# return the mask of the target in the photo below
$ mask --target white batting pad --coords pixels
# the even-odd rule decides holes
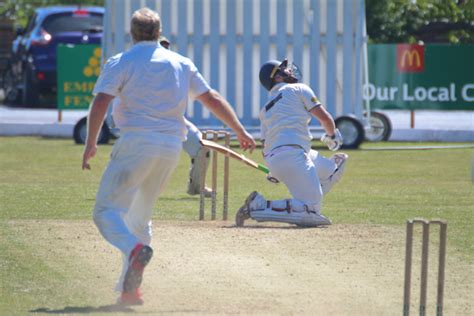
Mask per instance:
[[[291,210],[290,212],[284,211],[277,211],[267,208],[263,210],[255,210],[250,212],[251,218],[259,222],[271,221],[278,222],[282,222],[286,223],[300,225],[298,226],[313,227],[323,225],[332,225],[331,221],[323,215],[311,212],[305,211],[301,211]]]

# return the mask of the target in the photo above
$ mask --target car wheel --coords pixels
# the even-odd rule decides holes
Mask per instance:
[[[3,87],[4,91],[5,101],[8,105],[18,105],[20,100],[20,93],[14,78],[13,72],[10,66],[9,68],[7,68],[4,74],[3,81]]]
[[[373,142],[383,141],[387,141],[390,137],[392,130],[391,123],[389,119],[385,114],[378,112],[370,112],[370,122],[369,120],[370,128],[366,132],[366,140]]]
[[[73,137],[76,144],[84,144],[87,138],[87,119],[88,118],[84,117],[75,125],[73,133]],[[109,128],[105,122],[104,123],[101,130],[98,141],[99,144],[106,144],[109,142],[110,138],[110,133]]]
[[[39,107],[39,97],[38,88],[34,80],[34,72],[30,66],[26,66],[24,70],[23,80],[22,99],[22,105],[30,107]]]
[[[361,122],[356,118],[352,116],[340,116],[335,121],[336,126],[339,130],[342,136],[343,140],[343,145],[340,147],[343,149],[357,149],[363,141],[365,137],[365,133],[364,128]]]

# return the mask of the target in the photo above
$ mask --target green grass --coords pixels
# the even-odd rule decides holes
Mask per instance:
[[[86,301],[89,299],[87,291],[84,291],[80,282],[71,280],[71,276],[76,277],[68,271],[62,266],[56,266],[54,257],[47,261],[35,256],[35,252],[29,244],[21,240],[24,236],[13,231],[3,220],[0,224],[0,295],[0,314],[5,315],[17,315],[19,306],[48,306],[51,304],[73,304],[78,301]],[[29,238],[35,238],[35,236],[29,236]],[[71,287],[75,290],[70,291]]]
[[[474,234],[470,228],[474,217],[474,187],[471,181],[471,165],[474,155],[473,148],[453,149],[382,151],[367,150],[387,146],[444,145],[436,143],[365,143],[361,150],[349,151],[350,158],[344,178],[324,200],[323,213],[332,218],[335,223],[354,224],[364,223],[402,225],[408,217],[445,218],[450,222],[450,239],[467,254],[473,254]],[[46,139],[31,137],[0,138],[0,161],[1,165],[0,184],[0,220],[17,219],[89,219],[101,174],[107,162],[112,146],[106,145],[99,148],[98,154],[92,161],[92,171],[81,171],[82,146],[74,145],[71,140]],[[155,219],[197,220],[199,197],[186,195],[189,159],[183,151],[179,165],[171,181],[156,204]],[[289,197],[283,184],[275,185],[268,183],[262,174],[235,160],[231,161],[229,209],[231,217],[250,192],[256,189],[270,199]],[[263,163],[259,150],[246,156]],[[323,155],[330,156],[330,151],[320,150]],[[222,188],[222,175],[218,183]]]
[[[335,224],[378,224],[403,226],[408,218],[420,217],[429,218],[442,218],[448,220],[448,247],[470,262],[474,262],[474,186],[471,180],[471,171],[474,152],[473,148],[423,150],[373,151],[368,149],[386,146],[443,145],[449,144],[407,143],[365,143],[360,150],[348,151],[350,159],[343,179],[324,200],[323,213],[330,217]],[[74,145],[72,140],[48,139],[33,137],[0,137],[0,273],[1,279],[0,310],[9,311],[8,307],[19,299],[41,301],[58,285],[63,283],[66,277],[58,267],[49,265],[32,255],[27,243],[9,228],[8,221],[25,219],[34,220],[59,219],[63,220],[90,219],[98,184],[112,147],[108,145],[101,146],[97,155],[92,161],[92,171],[81,171],[82,146]],[[172,220],[198,220],[199,197],[186,195],[189,159],[183,151],[178,167],[156,206],[154,218]],[[250,191],[257,190],[270,199],[290,197],[283,184],[274,185],[266,181],[264,174],[232,159],[230,181],[229,208],[231,220]],[[248,157],[259,162],[264,162],[257,150]],[[73,300],[65,294],[55,296],[63,303]],[[330,152],[319,147],[323,155],[330,156]],[[20,276],[35,276],[30,279],[16,277]],[[222,184],[222,173],[219,177],[220,189]],[[208,217],[210,205],[208,201],[207,212]],[[219,155],[219,164],[224,160]]]

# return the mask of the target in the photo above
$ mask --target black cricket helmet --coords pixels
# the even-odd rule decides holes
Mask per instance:
[[[287,83],[297,83],[301,78],[301,74],[298,67],[292,63],[289,64],[287,59],[285,59],[281,62],[276,60],[271,60],[264,63],[260,69],[259,76],[260,82],[269,92],[275,84],[275,76],[279,75],[283,77],[283,81]]]

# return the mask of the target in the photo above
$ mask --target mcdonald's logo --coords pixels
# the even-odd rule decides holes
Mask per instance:
[[[423,72],[425,67],[424,62],[424,45],[397,44],[397,70],[400,72]]]

